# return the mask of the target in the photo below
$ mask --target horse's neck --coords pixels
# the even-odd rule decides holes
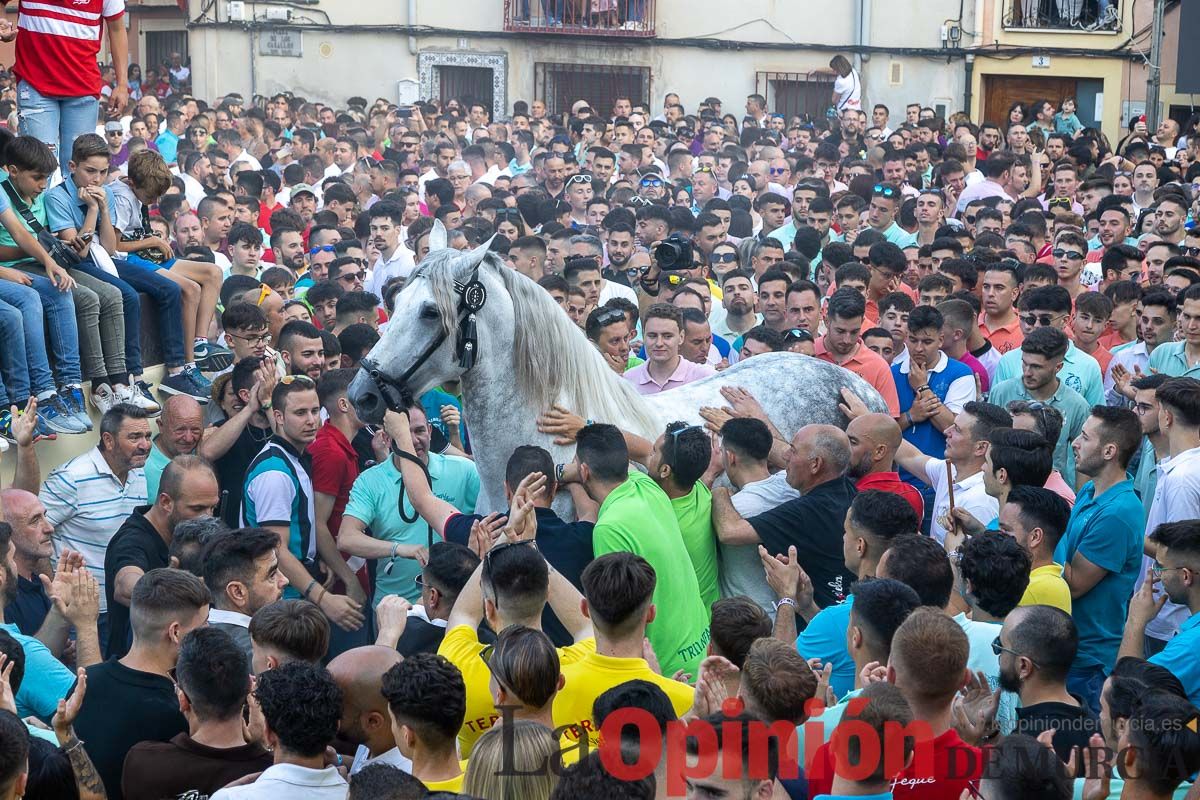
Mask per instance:
[[[516,447],[539,442],[536,420],[540,410],[533,408],[519,390],[513,377],[511,359],[502,359],[498,362],[479,363],[463,377],[463,393],[464,413],[471,438],[472,452],[481,480],[481,489],[486,498],[486,506],[482,501],[478,507],[484,511],[503,509],[504,498],[502,489],[507,461]]]

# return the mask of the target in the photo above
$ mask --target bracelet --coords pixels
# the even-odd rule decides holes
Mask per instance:
[[[69,747],[63,749],[64,754],[69,754],[75,750],[83,746],[84,741],[73,735],[74,743],[72,744],[70,738],[68,741]]]
[[[309,594],[314,586],[318,585],[318,581],[313,578],[303,592],[303,596],[307,598]]]
[[[917,391],[919,392],[928,390],[932,391],[928,383],[924,385],[920,386]]]
[[[784,597],[773,603],[774,610],[778,611],[781,606],[791,606],[794,612],[796,611],[798,607],[794,599],[790,597]]]
[[[393,544],[390,556],[391,559],[395,559],[397,556],[397,552],[399,547],[401,543],[398,541]]]
[[[910,412],[904,412],[904,417],[907,422],[909,427],[913,427],[915,424]]]
[[[555,473],[556,483],[561,483],[562,481],[565,470],[565,463],[557,463],[555,466]]]

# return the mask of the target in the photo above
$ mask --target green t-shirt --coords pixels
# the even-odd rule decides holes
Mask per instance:
[[[42,192],[29,204],[29,208],[35,218],[45,227],[47,221],[47,214],[44,202],[46,193]],[[9,247],[18,247],[10,232],[0,225],[0,246]],[[21,258],[13,260],[0,261],[0,266],[9,267],[33,259],[31,255],[23,254]],[[2,200],[0,204],[0,210],[12,207],[10,199],[4,191],[0,189]],[[22,216],[13,207],[13,213],[17,216],[21,226],[32,234],[32,229]],[[0,171],[0,180],[7,180],[7,173]]]
[[[631,354],[628,359],[625,371],[628,371],[645,363],[645,361],[636,355]]]
[[[715,533],[713,529],[711,509],[712,504],[710,490],[698,480],[689,494],[671,500],[682,537],[696,575],[702,601],[708,610],[719,597],[718,562]]]
[[[627,480],[615,489],[601,505],[593,535],[593,549],[596,557],[615,552],[630,552],[645,558],[656,571],[657,582],[653,597],[657,612],[655,619],[647,628],[647,636],[659,660],[663,676],[670,676],[682,668],[696,678],[709,641],[709,611],[702,601],[698,582],[670,500],[651,478],[641,472],[631,471]]]

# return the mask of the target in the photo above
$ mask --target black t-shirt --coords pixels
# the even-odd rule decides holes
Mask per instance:
[[[582,592],[581,576],[583,571],[593,559],[593,523],[579,521],[568,523],[559,518],[551,508],[535,508],[537,516],[537,528],[536,541],[538,548],[548,562],[576,588]],[[445,526],[445,540],[468,546],[471,525],[482,516],[459,514],[448,519]],[[557,647],[565,647],[574,643],[573,638],[547,605],[543,612],[542,629]]]
[[[187,733],[180,733],[168,742],[140,742],[131,749],[124,763],[122,783],[125,800],[161,800],[165,798],[207,798],[230,782],[266,769],[273,764],[272,754],[256,743],[232,748],[214,748],[194,742]]]
[[[846,478],[840,477],[815,487],[801,497],[793,499],[748,520],[768,551],[774,555],[787,554],[789,546],[796,546],[799,563],[812,580],[815,604],[822,608],[842,602],[849,593],[849,587],[856,577],[845,567],[842,544],[846,512],[857,492],[853,483]]]
[[[140,568],[144,572],[169,566],[169,548],[165,541],[145,516],[151,505],[137,507],[118,530],[108,545],[105,555],[105,591],[109,624],[109,633],[105,655],[110,658],[120,658],[127,653],[131,643],[131,631],[129,622],[130,608],[114,599],[116,577],[122,568],[132,566]]]
[[[1076,702],[1075,706],[1059,702],[1045,702],[1017,708],[1017,721],[1015,733],[1036,737],[1046,730],[1054,730],[1053,745],[1055,751],[1064,763],[1077,748],[1086,748],[1092,734],[1101,732],[1099,719],[1079,696],[1072,695]]]
[[[241,528],[240,516],[246,472],[251,462],[271,437],[271,430],[259,428],[249,423],[243,430],[231,448],[214,463],[220,490],[228,493],[224,498],[224,511],[222,518],[226,525],[233,529]],[[226,421],[221,421],[216,426],[224,425]]]
[[[88,753],[105,786],[109,800],[124,800],[121,785],[123,765],[127,754],[136,743],[146,741],[165,742],[188,730],[187,722],[179,709],[173,682],[166,676],[129,669],[115,659],[87,668],[87,689],[80,713],[74,725],[78,738],[85,742]]]
[[[420,617],[410,616],[404,632],[398,642],[397,651],[406,657],[419,653],[436,654],[446,632],[446,627],[434,624]],[[478,638],[481,643],[490,644],[495,642],[495,635],[485,621],[477,627]]]
[[[34,636],[41,627],[52,605],[51,601],[38,577],[34,575],[32,580],[19,576],[17,580],[17,592],[11,603],[4,608],[5,618],[9,623],[16,624],[21,633],[28,636]]]

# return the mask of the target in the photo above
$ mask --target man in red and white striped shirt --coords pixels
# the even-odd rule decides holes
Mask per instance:
[[[19,80],[17,91],[21,133],[38,138],[50,145],[64,170],[67,162],[60,154],[69,153],[76,136],[94,131],[97,122],[101,81],[97,59],[101,44],[103,21],[110,38],[110,50],[117,83],[108,100],[109,109],[118,113],[124,110],[129,91],[127,82],[128,40],[123,18],[125,11],[125,0],[19,0],[17,27],[8,20],[0,20],[0,39],[7,41],[17,38],[14,72]]]

